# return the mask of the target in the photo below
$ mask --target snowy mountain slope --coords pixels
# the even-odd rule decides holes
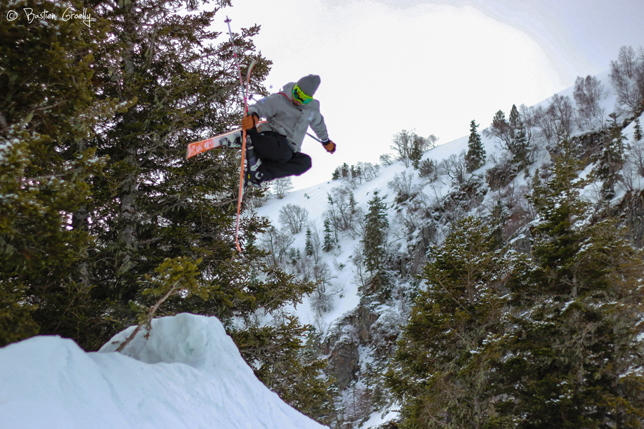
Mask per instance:
[[[233,428],[256,429],[291,428],[295,429],[324,427],[290,407],[260,382],[242,358],[232,340],[216,318],[183,314],[154,320],[150,338],[146,341],[141,332],[126,348],[123,354],[114,352],[117,346],[112,342],[125,340],[134,328],[130,328],[117,335],[97,353],[86,353],[70,340],[57,337],[35,337],[0,349],[0,421],[3,428],[21,429],[26,428]]]
[[[327,326],[357,306],[360,300],[357,286],[354,280],[356,274],[352,261],[356,250],[360,245],[360,237],[353,238],[343,233],[338,244],[340,250],[321,255],[322,262],[333,268],[333,275],[331,292],[334,300],[333,309],[319,318],[310,310],[310,303],[307,299],[303,305],[291,309],[300,319],[302,323],[311,324],[315,326]],[[269,219],[274,226],[280,228],[280,212],[286,205],[291,204],[305,208],[308,212],[308,224],[322,236],[325,213],[328,207],[328,195],[335,196],[338,188],[348,186],[347,181],[337,180],[288,193],[283,199],[270,198],[262,207],[257,208],[257,214]],[[395,205],[395,191],[388,188],[388,184],[394,180],[396,176],[404,173],[417,176],[412,167],[406,167],[401,160],[389,166],[381,167],[378,176],[372,180],[358,185],[352,191],[362,217],[367,213],[369,201],[377,190],[388,204],[388,219],[393,220],[392,231],[396,228],[395,220],[397,211]],[[452,156],[458,156],[462,151],[467,150],[468,137],[467,136],[433,148],[422,157],[439,162]],[[430,188],[426,181],[415,177],[413,181],[415,186],[421,187],[428,194],[446,195],[451,186],[448,177],[442,177]],[[296,239],[291,248],[304,250],[306,238],[306,227],[292,238]],[[499,152],[492,139],[483,139],[488,154]]]
[[[358,210],[355,216],[363,219],[368,210],[368,203],[376,191],[386,199],[388,224],[388,240],[390,255],[402,258],[401,265],[408,261],[411,248],[419,238],[409,233],[409,221],[431,223],[437,230],[431,244],[438,244],[454,218],[467,215],[487,217],[500,200],[506,206],[514,205],[516,218],[510,220],[516,225],[507,225],[506,232],[516,235],[515,239],[522,240],[521,229],[530,219],[527,197],[537,169],[550,162],[548,143],[535,128],[533,137],[535,146],[534,161],[500,189],[492,189],[486,179],[486,173],[501,164],[508,155],[500,140],[486,132],[487,124],[481,124],[480,132],[487,156],[485,165],[468,177],[479,187],[479,193],[468,202],[469,206],[459,206],[460,202],[449,202],[450,197],[459,197],[460,187],[443,169],[435,180],[420,177],[418,171],[399,162],[386,166],[381,166],[377,177],[367,182],[339,179],[289,193],[282,199],[272,198],[256,210],[258,214],[268,218],[276,228],[281,228],[280,214],[289,204],[299,206],[308,211],[307,225],[322,241],[325,212],[329,208],[328,197],[336,198],[342,188],[349,188],[355,198]],[[330,272],[325,292],[331,304],[321,310],[315,294],[305,299],[303,305],[286,310],[298,316],[301,322],[314,326],[326,345],[323,351],[329,358],[332,367],[337,356],[332,350],[337,345],[343,347],[340,354],[353,355],[353,359],[338,361],[335,365],[351,365],[356,374],[342,397],[340,406],[347,415],[352,401],[355,407],[357,392],[367,388],[361,374],[375,365],[379,353],[375,351],[377,330],[385,331],[405,324],[409,303],[395,296],[384,303],[366,299],[360,288],[359,269],[356,259],[360,254],[362,232],[359,227],[357,234],[341,233],[337,248],[328,253],[320,251],[315,266],[327,266]],[[305,265],[306,225],[301,232],[292,236],[292,255],[281,262],[283,268],[298,274],[310,275]],[[435,161],[437,165],[446,160],[458,158],[468,148],[468,135],[427,151],[422,159]],[[607,71],[596,76],[603,84],[604,92],[599,104],[603,112],[598,122],[601,127],[609,122],[608,114],[616,110],[616,99]],[[353,419],[353,427],[375,428],[396,416],[394,412],[383,418],[387,412],[396,409],[395,404],[390,404],[369,416]],[[626,155],[630,161],[636,159],[638,150],[643,150],[644,142],[636,142],[634,138],[634,124],[632,123],[622,131],[628,145]],[[409,182],[414,197],[401,202],[391,184],[402,177]],[[631,174],[631,191],[641,191],[644,187],[642,176],[633,171],[627,172],[625,166],[624,175]],[[371,338],[365,343],[364,320],[359,320],[366,305],[373,316],[369,326]],[[584,192],[584,197],[593,202],[598,202],[598,182],[592,182]],[[570,137],[580,136],[597,129],[574,126]],[[556,95],[569,98],[574,107],[573,86]],[[554,98],[551,97],[531,108],[547,110]],[[617,190],[613,202],[618,202],[628,191],[622,187]],[[402,297],[413,285],[397,284]],[[579,177],[587,177],[595,164],[591,162]],[[354,342],[357,351],[352,352],[345,344]],[[512,106],[498,106],[507,114]],[[398,283],[412,281],[401,277]],[[423,226],[416,225],[415,235]]]
[[[327,313],[321,318],[311,313],[308,303],[291,310],[305,323],[322,326],[328,326],[339,317],[355,308],[359,301],[357,287],[353,279],[356,273],[352,268],[352,258],[356,248],[360,247],[359,238],[351,238],[344,234],[339,244],[341,251],[329,254],[322,253],[323,263],[327,263],[333,270],[332,282],[335,286],[335,290],[333,310]],[[388,186],[400,173],[405,173],[412,177],[414,186],[431,199],[439,200],[454,190],[449,177],[440,176],[436,182],[431,183],[418,177],[418,172],[399,161],[389,166],[381,167],[378,176],[371,181],[354,186],[352,191],[362,216],[367,212],[368,202],[376,190],[386,197],[386,201],[389,205],[388,216],[391,225],[390,232],[394,234],[397,227],[395,219],[399,208],[395,207],[395,193]],[[337,189],[347,185],[343,180],[334,180],[308,188],[291,192],[282,199],[271,198],[261,207],[257,208],[257,214],[268,218],[275,227],[280,228],[280,212],[286,205],[291,204],[305,208],[308,212],[308,225],[322,235],[325,212],[328,208],[327,195],[335,196]],[[438,146],[426,152],[422,160],[432,160],[438,162],[459,155],[468,148],[468,135]],[[485,174],[504,153],[499,140],[485,134],[486,124],[481,124],[480,132],[487,156],[486,164],[473,173],[485,178]],[[604,87],[604,95],[599,105],[605,112],[604,117],[615,110],[616,97],[611,87],[608,70],[594,77],[601,81]],[[542,141],[535,161],[529,168],[530,175],[550,158]],[[295,240],[291,247],[303,251],[305,246],[306,226],[303,231],[293,237]],[[512,182],[512,186],[518,188],[528,186],[525,175],[520,174]],[[558,96],[573,98],[574,86],[557,93]],[[632,140],[634,124],[623,131],[628,141]],[[481,205],[485,205],[495,198],[494,193],[488,193]],[[552,97],[533,106],[546,108],[551,101]],[[510,111],[510,106],[501,106],[506,113]],[[583,134],[584,130],[576,130],[573,135]],[[617,197],[624,195],[622,191]]]
[[[351,346],[362,341],[355,338],[361,335],[351,323],[371,311],[358,310],[365,303],[360,288],[358,268],[354,261],[363,247],[360,241],[362,234],[361,230],[354,237],[341,233],[337,248],[328,253],[320,251],[317,266],[327,266],[330,272],[324,294],[330,303],[321,311],[315,291],[311,296],[305,297],[303,304],[284,310],[299,317],[300,322],[314,327],[322,340],[328,347],[323,351],[331,360],[332,371],[335,377],[345,384],[343,373],[350,372],[352,368],[359,367],[358,373],[369,367],[376,368],[377,353],[367,345]],[[257,209],[258,215],[267,217],[275,227],[280,228],[280,211],[290,204],[305,208],[308,212],[308,226],[322,241],[325,212],[328,207],[328,195],[335,198],[340,188],[350,186],[358,206],[358,217],[363,219],[368,210],[368,203],[376,192],[385,197],[389,225],[389,240],[391,246],[397,248],[399,253],[406,252],[408,244],[405,228],[400,217],[400,207],[396,202],[396,192],[388,186],[398,176],[405,174],[412,180],[414,186],[430,200],[440,200],[450,192],[451,184],[449,177],[441,176],[433,184],[419,177],[412,167],[407,167],[400,161],[382,168],[377,177],[370,181],[355,185],[343,180],[330,181],[316,186],[292,192],[282,199],[271,199],[263,206]],[[400,299],[395,299],[385,303],[375,303],[373,313],[377,313],[377,319],[371,326],[369,336],[375,331],[389,332],[395,337],[400,326],[405,323],[410,302]],[[467,149],[468,137],[464,137],[429,150],[422,158],[438,162],[456,156]],[[394,403],[374,413],[358,428],[376,428],[399,416]],[[338,408],[345,410],[355,404],[356,391],[366,391],[366,384],[359,374],[351,386],[341,393]],[[306,227],[299,233],[294,235],[291,249],[298,249],[304,255],[306,242]],[[499,149],[492,139],[482,138],[488,154],[498,153]],[[350,416],[354,411],[349,410],[342,413]],[[285,260],[284,265],[289,270],[289,263]],[[265,323],[272,323],[268,317]]]

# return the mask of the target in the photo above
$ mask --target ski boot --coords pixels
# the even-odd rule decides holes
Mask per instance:
[[[264,175],[259,169],[262,163],[261,159],[257,155],[252,145],[248,145],[246,149],[246,163],[245,180],[245,184],[254,186],[258,188],[261,188],[262,179]]]

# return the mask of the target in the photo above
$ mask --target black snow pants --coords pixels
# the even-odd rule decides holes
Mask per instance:
[[[258,170],[264,174],[262,181],[267,181],[279,178],[295,175],[300,175],[310,169],[312,164],[310,156],[300,152],[294,152],[286,137],[273,131],[259,132],[255,129],[248,130],[248,132],[257,155],[263,161]]]

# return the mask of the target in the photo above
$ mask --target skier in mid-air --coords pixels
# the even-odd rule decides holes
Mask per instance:
[[[329,139],[324,119],[320,112],[320,103],[312,98],[320,84],[320,77],[316,75],[308,75],[295,82],[287,83],[281,91],[264,98],[248,108],[248,114],[242,121],[242,128],[247,131],[251,143],[247,148],[247,161],[246,180],[258,186],[263,182],[294,175],[299,175],[311,168],[311,157],[299,151],[309,126],[311,127],[327,151],[331,154],[335,152],[336,144]],[[259,132],[256,126],[261,118],[265,118],[267,122],[261,125]]]

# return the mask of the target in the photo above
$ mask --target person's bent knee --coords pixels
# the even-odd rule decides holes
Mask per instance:
[[[310,156],[306,156],[305,163],[304,162],[305,170],[303,171],[308,171],[312,166],[312,160]]]
[[[298,161],[299,167],[300,165],[300,171],[296,175],[300,175],[304,173],[309,170],[312,166],[312,161],[311,157],[305,154],[300,154]]]

